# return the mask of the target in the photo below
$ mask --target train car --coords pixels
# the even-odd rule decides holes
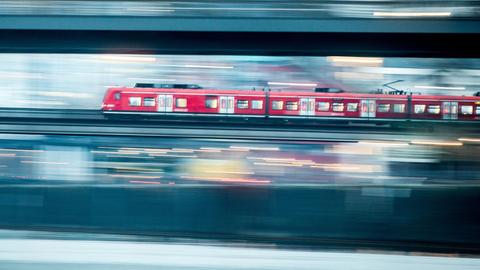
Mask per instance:
[[[271,92],[268,97],[271,102],[268,113],[270,117],[277,118],[281,118],[286,116],[299,118],[346,119],[403,119],[407,117],[407,106],[408,100],[407,96],[397,95],[377,95],[369,94],[333,93],[279,93]]]
[[[104,98],[103,109],[104,113],[137,114],[178,115],[185,116],[191,115],[198,116],[226,116],[249,117],[264,117],[266,113],[266,97],[264,92],[260,91],[220,90],[213,90],[190,87],[188,88],[149,88],[112,88],[108,90]]]
[[[441,120],[464,121],[480,120],[480,97],[456,96],[447,96],[413,95],[411,98],[411,113],[410,118],[414,120],[422,119],[433,120]]]
[[[223,118],[228,117],[292,119],[324,120],[329,119],[343,120],[398,121],[408,120],[417,121],[480,121],[480,97],[453,96],[410,95],[335,93],[303,92],[283,92],[227,90],[204,89],[196,85],[169,85],[139,84],[134,87],[124,87],[108,89],[104,98],[102,110],[108,114],[159,115],[166,117],[171,116],[213,116]]]

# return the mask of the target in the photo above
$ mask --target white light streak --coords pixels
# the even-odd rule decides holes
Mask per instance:
[[[315,87],[318,85],[315,83],[298,83],[280,82],[268,82],[268,85],[286,86],[300,86],[311,87]]]
[[[335,56],[330,56],[332,57],[327,57],[328,60],[332,62],[339,63],[355,63],[374,64],[382,64],[384,60],[382,59],[384,58],[361,57],[353,57]]]
[[[129,155],[131,156],[125,155],[106,155],[106,157],[121,158],[138,159],[154,159],[154,157],[150,156],[133,156]],[[120,153],[114,153],[117,154],[122,154]]]
[[[254,162],[254,165],[270,166],[274,166],[289,167],[302,167],[302,164],[298,164],[284,163],[275,163],[259,162]]]
[[[132,12],[162,12],[171,13],[176,11],[173,9],[161,9],[149,7],[147,8],[135,7],[131,7],[133,8],[126,8],[127,11]]]
[[[264,184],[268,184],[272,182],[269,180],[261,180],[246,178],[238,178],[218,177],[206,177],[186,176],[181,176],[181,178],[186,179],[196,180],[209,181],[232,182],[230,183],[245,183]]]
[[[114,55],[103,55],[99,57],[101,58],[99,59],[110,61],[116,61],[135,62],[155,62],[157,58],[153,57],[141,56],[134,56]]]
[[[463,87],[451,87],[435,86],[421,86],[415,85],[414,88],[423,89],[430,89],[447,90],[464,90],[467,88]]]
[[[129,183],[138,184],[161,184],[161,182],[157,181],[144,181],[133,180],[129,181]]]
[[[190,149],[178,148],[173,148],[168,152],[183,153],[193,153],[194,151],[194,149]]]
[[[412,143],[411,144],[425,145],[444,146],[462,146],[463,144],[462,142],[450,141],[434,141],[418,140],[414,140],[410,142]]]
[[[464,142],[480,142],[480,138],[460,138],[457,140]]]
[[[183,65],[183,67],[190,68],[201,68],[218,69],[232,69],[235,67],[233,66],[225,66],[209,65]]]
[[[364,80],[377,80],[382,79],[384,78],[383,74],[379,73],[370,73],[350,72],[334,72],[334,77],[337,79],[345,79]]]
[[[217,170],[205,170],[201,172],[203,173],[210,174],[234,174],[249,175],[253,175],[254,173],[255,172],[245,171],[235,171]]]
[[[135,175],[125,174],[109,174],[110,177],[125,178],[142,179],[160,179],[163,177],[159,176],[149,176],[134,174]]]
[[[375,12],[374,11],[373,16],[384,17],[447,17],[452,15],[452,13],[450,12]]]
[[[37,150],[21,149],[7,149],[4,148],[0,149],[0,151],[6,151],[21,152],[27,152],[40,153],[45,151],[43,150]]]
[[[198,158],[198,156],[196,155],[180,155],[164,154],[149,154],[149,156],[154,157],[163,157],[180,158]]]
[[[64,162],[50,162],[34,161],[21,161],[21,163],[34,164],[39,164],[56,165],[67,165],[70,163]]]
[[[195,150],[195,152],[199,152],[214,153],[221,153],[223,149],[219,148],[207,147],[202,147],[199,149]]]
[[[216,65],[201,65],[191,64],[177,65],[163,64],[159,64],[161,65],[156,65],[159,66],[164,67],[183,68],[195,68],[214,69],[233,69],[234,67],[234,66]]]
[[[92,96],[91,94],[83,93],[64,92],[56,91],[49,91],[45,92],[40,92],[39,95],[53,97],[59,97],[78,98],[91,98]]]
[[[243,150],[247,151],[251,150],[268,151],[279,151],[279,148],[277,147],[258,147],[240,146],[231,146],[228,148],[238,150]]]
[[[359,141],[358,144],[367,145],[379,146],[386,147],[394,147],[405,146],[409,146],[409,144],[405,142],[384,141],[383,141]]]
[[[25,79],[40,79],[44,78],[41,74],[37,74],[24,72],[9,72],[3,71],[1,72],[0,73],[0,78],[6,78]]]
[[[310,12],[321,11],[325,11],[325,9],[321,8],[268,8],[248,7],[171,7],[172,9],[177,10],[212,10],[233,11],[297,11]]]
[[[60,101],[41,100],[16,100],[16,103],[25,104],[43,105],[53,105],[60,106],[67,105],[67,103]]]

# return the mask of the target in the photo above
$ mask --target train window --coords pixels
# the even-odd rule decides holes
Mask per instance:
[[[286,104],[286,110],[289,110],[294,111],[298,110],[298,102],[294,101],[287,101]]]
[[[121,96],[121,92],[115,92],[114,97],[115,100],[120,100]]]
[[[422,104],[418,104],[414,105],[414,112],[415,114],[419,114],[424,113],[426,105]]]
[[[143,98],[139,97],[129,97],[129,106],[141,106],[141,99]]]
[[[263,109],[263,100],[252,100],[252,109]]]
[[[405,104],[393,104],[393,112],[396,113],[404,113],[405,111]]]
[[[473,114],[473,106],[469,105],[462,105],[461,108],[461,114],[465,115],[469,115]],[[478,111],[478,106],[477,109]]]
[[[179,108],[186,108],[187,106],[187,99],[185,98],[177,98],[176,101],[176,107]]]
[[[205,104],[206,108],[209,108],[214,109],[218,107],[218,99],[216,98],[207,98]]]
[[[341,103],[336,102],[332,103],[332,110],[335,112],[342,112],[344,109],[344,103]]]
[[[330,106],[330,103],[328,102],[318,102],[317,105],[317,109],[320,111],[328,111]]]
[[[440,112],[440,105],[429,105],[427,109],[428,113],[433,114],[439,114]]]
[[[248,109],[249,106],[248,101],[249,100],[237,100],[237,108],[242,109]]]
[[[148,106],[151,107],[155,106],[155,98],[151,97],[145,97],[144,100],[144,106]]]
[[[282,110],[283,108],[283,101],[272,101],[272,109],[275,110]]]
[[[480,106],[476,106],[476,115],[480,115]]]
[[[358,103],[348,103],[347,106],[347,111],[350,112],[356,112],[358,109]]]
[[[390,111],[390,104],[378,104],[377,108],[377,112],[386,113]]]

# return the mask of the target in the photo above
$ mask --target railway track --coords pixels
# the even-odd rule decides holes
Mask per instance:
[[[212,119],[202,120],[183,118],[171,118],[167,119],[146,117],[116,118],[109,118],[97,110],[63,110],[41,109],[0,109],[0,133],[29,134],[86,135],[129,136],[201,138],[246,139],[279,140],[335,141],[382,140],[403,141],[407,140],[432,139],[455,140],[461,137],[473,137],[479,134],[479,125],[440,123],[416,122],[402,123],[373,123],[367,122],[326,121],[313,124],[307,124],[300,122],[269,122],[264,120],[246,121],[223,121]]]

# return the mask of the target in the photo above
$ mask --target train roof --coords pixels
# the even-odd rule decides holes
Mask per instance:
[[[462,96],[442,95],[412,95],[412,98],[418,100],[443,100],[447,99],[448,100],[463,100],[480,101],[480,97],[476,96]]]
[[[156,88],[175,89],[201,89],[203,88],[199,85],[195,84],[170,84],[160,83],[162,84],[154,83],[136,83],[134,87],[137,88]]]
[[[397,95],[379,94],[357,93],[328,93],[306,92],[275,92],[273,91],[269,94],[276,96],[282,96],[286,97],[290,96],[311,97],[319,97],[342,98],[377,98],[381,97],[384,98],[407,99],[407,95]]]
[[[187,94],[191,93],[196,94],[214,95],[223,94],[233,94],[242,95],[240,94],[249,95],[263,95],[264,93],[263,91],[241,90],[236,90],[202,89],[182,89],[160,88],[138,88],[120,87],[118,88],[111,88],[111,90],[118,90],[127,92],[138,93],[143,93],[148,94],[157,92],[162,93],[176,93]]]

